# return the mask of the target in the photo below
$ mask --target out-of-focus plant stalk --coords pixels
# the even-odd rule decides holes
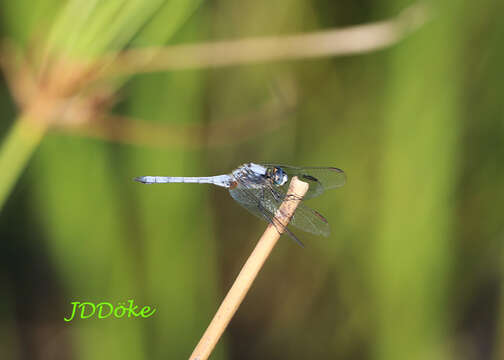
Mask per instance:
[[[373,272],[378,321],[375,359],[451,359],[448,334],[452,323],[450,301],[448,290],[453,267],[454,207],[453,193],[458,173],[458,149],[461,132],[458,74],[461,62],[460,41],[460,18],[453,15],[462,11],[463,2],[459,0],[436,3],[436,18],[418,34],[389,54],[388,84],[385,90],[384,124],[381,169],[381,200],[377,210],[380,215],[377,231],[377,239],[373,253],[375,261]],[[389,6],[397,6],[397,1],[389,0]]]
[[[47,125],[43,123],[36,123],[26,115],[22,115],[17,118],[2,144],[0,150],[0,168],[2,173],[0,177],[0,210],[1,210],[16,181],[25,167],[31,156],[41,141],[47,129]]]
[[[276,36],[212,42],[196,44],[186,44],[155,48],[137,48],[124,51],[120,54],[113,54],[114,66],[107,70],[109,75],[128,75],[141,73],[239,65],[284,60],[318,58],[330,56],[346,56],[377,51],[396,44],[405,37],[422,27],[429,19],[429,9],[422,1],[407,8],[394,18],[387,20],[340,29],[333,29],[311,33],[283,36]]]

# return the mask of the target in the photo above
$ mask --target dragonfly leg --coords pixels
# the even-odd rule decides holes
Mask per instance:
[[[285,200],[291,201],[294,200],[302,200],[302,197],[299,196],[295,194],[287,194]]]

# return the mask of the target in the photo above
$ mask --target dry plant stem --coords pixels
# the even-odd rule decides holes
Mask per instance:
[[[225,329],[240,305],[260,270],[267,258],[270,254],[281,235],[273,224],[269,224],[266,230],[259,240],[257,244],[216,313],[214,317],[190,357],[190,360],[206,360],[210,355]],[[286,200],[282,204],[277,212],[276,217],[282,226],[287,226],[299,203],[307,192],[309,186],[307,183],[300,181],[297,177],[293,177],[288,190]]]
[[[182,147],[186,149],[195,149],[227,146],[245,141],[273,131],[287,124],[294,107],[285,108],[273,103],[266,103],[258,110],[233,118],[216,121],[209,124],[168,124],[143,121],[129,117],[109,115],[101,119],[96,117],[94,122],[75,123],[61,122],[55,125],[51,130],[65,134],[102,139],[108,141],[145,147],[172,148]]]
[[[421,2],[406,9],[394,19],[368,24],[298,35],[255,38],[188,45],[178,45],[162,48],[127,50],[118,56],[113,67],[108,70],[108,75],[121,75],[145,72],[165,71],[194,68],[216,67],[290,59],[297,59],[360,54],[374,51],[394,45],[406,36],[423,25],[428,19],[428,8]]]

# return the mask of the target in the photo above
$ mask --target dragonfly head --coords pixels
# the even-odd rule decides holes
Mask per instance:
[[[273,181],[274,184],[280,186],[284,185],[287,182],[288,178],[287,174],[279,167],[273,167],[270,172],[270,176]]]

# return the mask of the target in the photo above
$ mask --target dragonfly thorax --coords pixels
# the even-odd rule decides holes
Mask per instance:
[[[234,170],[232,174],[238,181],[238,184],[250,188],[261,188],[266,185],[282,186],[289,180],[287,174],[279,167],[265,167],[265,166],[253,163],[247,163]]]
[[[232,172],[232,176],[236,179],[239,187],[252,188],[260,188],[264,186],[266,181],[266,168],[260,165],[252,163],[248,163],[239,167]]]

